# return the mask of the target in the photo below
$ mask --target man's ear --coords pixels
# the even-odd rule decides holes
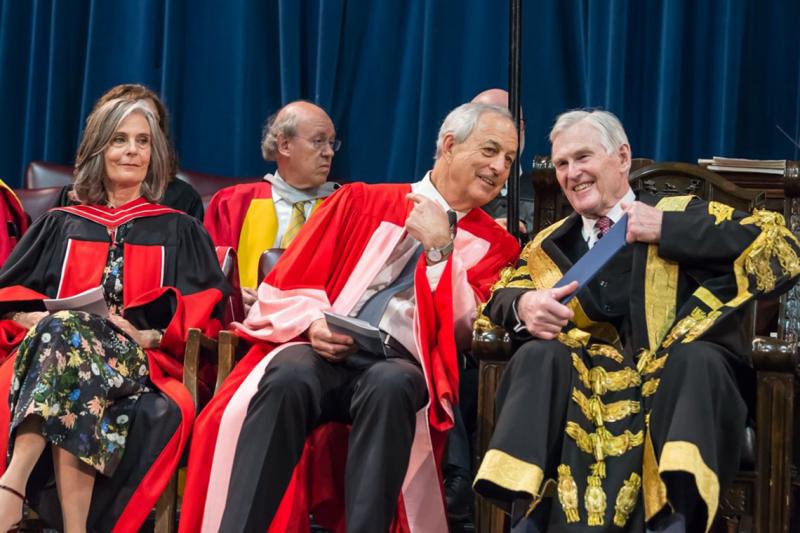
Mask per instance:
[[[280,154],[288,157],[290,154],[290,150],[289,143],[290,139],[285,135],[283,133],[279,133],[277,137],[277,149]]]
[[[626,144],[622,144],[618,150],[618,155],[620,159],[621,167],[626,174],[629,173],[631,166],[631,150],[630,145]]]
[[[444,137],[442,143],[442,156],[447,162],[451,162],[453,158],[453,150],[456,145],[456,143],[453,133],[447,133]]]

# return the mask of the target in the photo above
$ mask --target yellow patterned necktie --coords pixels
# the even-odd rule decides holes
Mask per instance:
[[[294,239],[305,222],[305,210],[304,212],[305,200],[293,203],[290,218],[286,231],[282,237],[280,247],[286,249]]]

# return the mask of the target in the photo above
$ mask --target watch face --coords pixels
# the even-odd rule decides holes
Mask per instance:
[[[426,252],[426,256],[430,261],[435,263],[441,261],[442,259],[442,254],[441,250],[437,249],[431,249]]]

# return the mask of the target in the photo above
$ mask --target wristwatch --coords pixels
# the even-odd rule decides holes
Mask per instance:
[[[450,232],[450,240],[445,246],[438,248],[432,248],[425,251],[426,259],[429,264],[436,264],[444,260],[452,253],[454,246],[454,241],[457,229],[457,216],[454,210],[448,210],[447,213]]]
[[[432,248],[425,251],[426,258],[430,264],[435,264],[440,262],[444,260],[452,253],[454,246],[454,240],[451,238],[446,245],[440,248]]]

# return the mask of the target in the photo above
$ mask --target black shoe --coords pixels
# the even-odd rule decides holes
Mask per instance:
[[[448,519],[453,524],[457,524],[466,522],[471,523],[472,519],[473,492],[471,486],[471,476],[469,472],[462,468],[450,465],[445,468],[444,475],[444,480]]]

